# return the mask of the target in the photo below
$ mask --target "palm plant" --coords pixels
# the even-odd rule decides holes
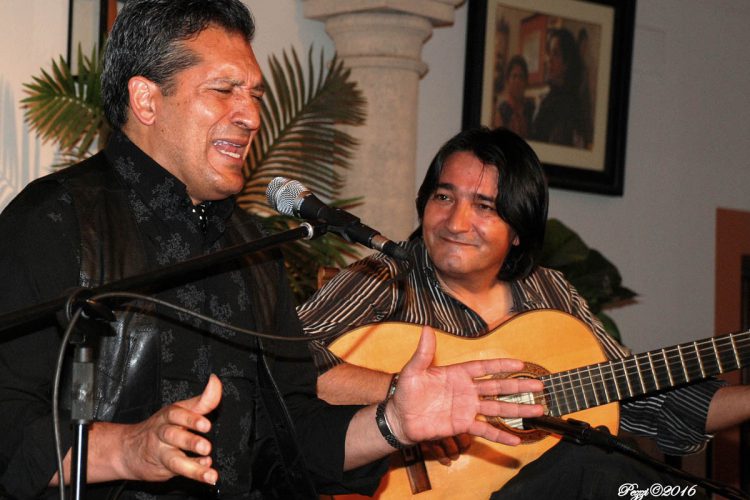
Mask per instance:
[[[342,171],[349,167],[349,160],[358,143],[353,137],[340,129],[339,125],[356,126],[365,122],[365,99],[350,78],[350,73],[336,57],[326,66],[322,49],[316,64],[312,46],[308,52],[305,71],[293,48],[288,56],[285,50],[281,58],[269,57],[270,80],[264,79],[266,90],[261,112],[263,126],[254,141],[245,166],[246,185],[237,198],[241,207],[260,216],[268,231],[275,232],[297,225],[296,221],[273,213],[264,200],[266,187],[275,176],[285,176],[297,179],[333,204],[350,206],[358,200],[337,200],[344,182]],[[82,57],[80,48],[76,76],[62,57],[52,63],[50,73],[44,70],[29,83],[24,85],[28,96],[22,100],[27,121],[44,142],[55,141],[60,148],[58,167],[70,165],[87,157],[92,150],[102,146],[111,131],[104,117],[100,94],[101,52],[94,50],[90,57]],[[281,249],[285,254],[292,287],[298,300],[303,300],[315,290],[317,269],[322,266],[344,266],[346,258],[358,256],[355,247],[347,242],[326,235],[319,239],[290,244]]]
[[[101,53],[95,47],[88,57],[84,56],[79,44],[77,70],[74,76],[68,63],[60,56],[58,61],[52,61],[50,73],[41,69],[41,75],[32,77],[33,82],[24,84],[25,90],[28,96],[21,101],[25,110],[25,118],[30,126],[45,143],[53,141],[59,146],[58,160],[54,166],[62,167],[78,162],[90,155],[90,149],[99,147],[94,142],[99,139],[98,143],[104,143],[111,130],[105,118],[101,102],[100,82],[101,68]]]

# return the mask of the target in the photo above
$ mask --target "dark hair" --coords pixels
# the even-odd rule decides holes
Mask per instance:
[[[518,237],[519,244],[511,247],[498,276],[500,280],[509,281],[525,277],[533,270],[543,246],[548,204],[547,186],[542,168],[537,156],[531,148],[520,136],[505,128],[491,129],[484,127],[462,131],[444,144],[433,159],[418,192],[416,203],[419,220],[423,219],[426,204],[437,188],[444,165],[450,156],[458,152],[469,152],[478,158],[484,165],[497,167],[498,173],[498,193],[495,202],[498,215],[511,227]],[[422,224],[410,237],[415,238],[422,234]]]
[[[506,81],[510,76],[514,67],[517,66],[520,68],[524,76],[524,80],[528,80],[528,66],[526,62],[524,57],[520,55],[514,55],[509,61],[507,65],[506,76],[505,75]]]
[[[129,101],[128,82],[133,76],[143,76],[161,86],[164,93],[169,94],[174,81],[175,74],[197,63],[198,59],[194,53],[186,49],[182,42],[196,36],[211,24],[242,35],[250,42],[254,34],[254,21],[247,7],[239,0],[128,0],[117,17],[106,46],[101,80],[103,105],[106,117],[114,129],[121,129],[126,122]]]
[[[576,90],[580,87],[582,76],[583,66],[578,45],[573,34],[565,28],[550,30],[547,42],[548,51],[553,39],[557,39],[559,43],[562,59],[566,69],[564,77],[564,88]]]

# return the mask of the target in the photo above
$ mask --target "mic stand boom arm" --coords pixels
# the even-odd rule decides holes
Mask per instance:
[[[523,419],[524,427],[542,430],[559,435],[580,445],[588,444],[597,446],[609,451],[618,451],[657,469],[663,471],[700,486],[707,490],[734,500],[746,500],[750,497],[734,487],[694,475],[655,459],[642,452],[609,433],[606,427],[593,428],[588,423],[573,419],[565,419],[547,416]]]
[[[180,263],[155,269],[153,271],[111,282],[86,291],[88,296],[110,291],[131,291],[145,289],[156,289],[167,284],[173,284],[175,280],[180,279],[186,280],[194,273],[237,258],[247,254],[272,248],[287,242],[302,239],[312,239],[322,235],[327,231],[326,225],[322,223],[312,224],[303,222],[300,227],[231,247],[206,255],[190,259]],[[69,299],[67,295],[46,302],[8,313],[0,315],[0,333],[8,329],[51,315],[64,308]],[[80,302],[74,305],[80,307]]]

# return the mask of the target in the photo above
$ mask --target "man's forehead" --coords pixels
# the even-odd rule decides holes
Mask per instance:
[[[445,165],[440,174],[436,187],[438,189],[445,189],[483,199],[493,200],[497,193],[497,180],[499,173],[498,168],[492,164],[481,163],[480,169],[476,169],[476,164],[471,167],[456,165]]]
[[[197,37],[184,42],[183,49],[193,55],[196,60],[195,64],[188,66],[185,70],[199,70],[204,76],[203,81],[230,84],[236,86],[247,86],[253,89],[262,89],[263,79],[260,67],[255,57],[251,44],[240,34],[229,31],[208,28],[200,33]],[[231,38],[221,38],[227,35]]]

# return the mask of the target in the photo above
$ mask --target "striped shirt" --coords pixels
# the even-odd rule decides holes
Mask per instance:
[[[420,238],[404,244],[411,257],[409,265],[380,254],[376,254],[356,262],[338,274],[298,310],[305,332],[310,335],[331,334],[325,341],[312,341],[310,346],[319,374],[342,362],[325,347],[341,335],[359,326],[384,321],[395,321],[427,325],[458,336],[475,337],[488,333],[488,325],[478,314],[444,291],[437,280],[434,267]],[[715,379],[652,395],[622,402],[621,428],[638,434],[655,438],[662,451],[672,454],[682,454],[700,451],[709,437],[704,431],[708,407],[715,391],[723,384]],[[541,309],[557,309],[577,317],[589,326],[609,359],[617,359],[630,355],[629,351],[609,336],[573,286],[557,271],[538,267],[528,277],[512,282],[513,313]]]

